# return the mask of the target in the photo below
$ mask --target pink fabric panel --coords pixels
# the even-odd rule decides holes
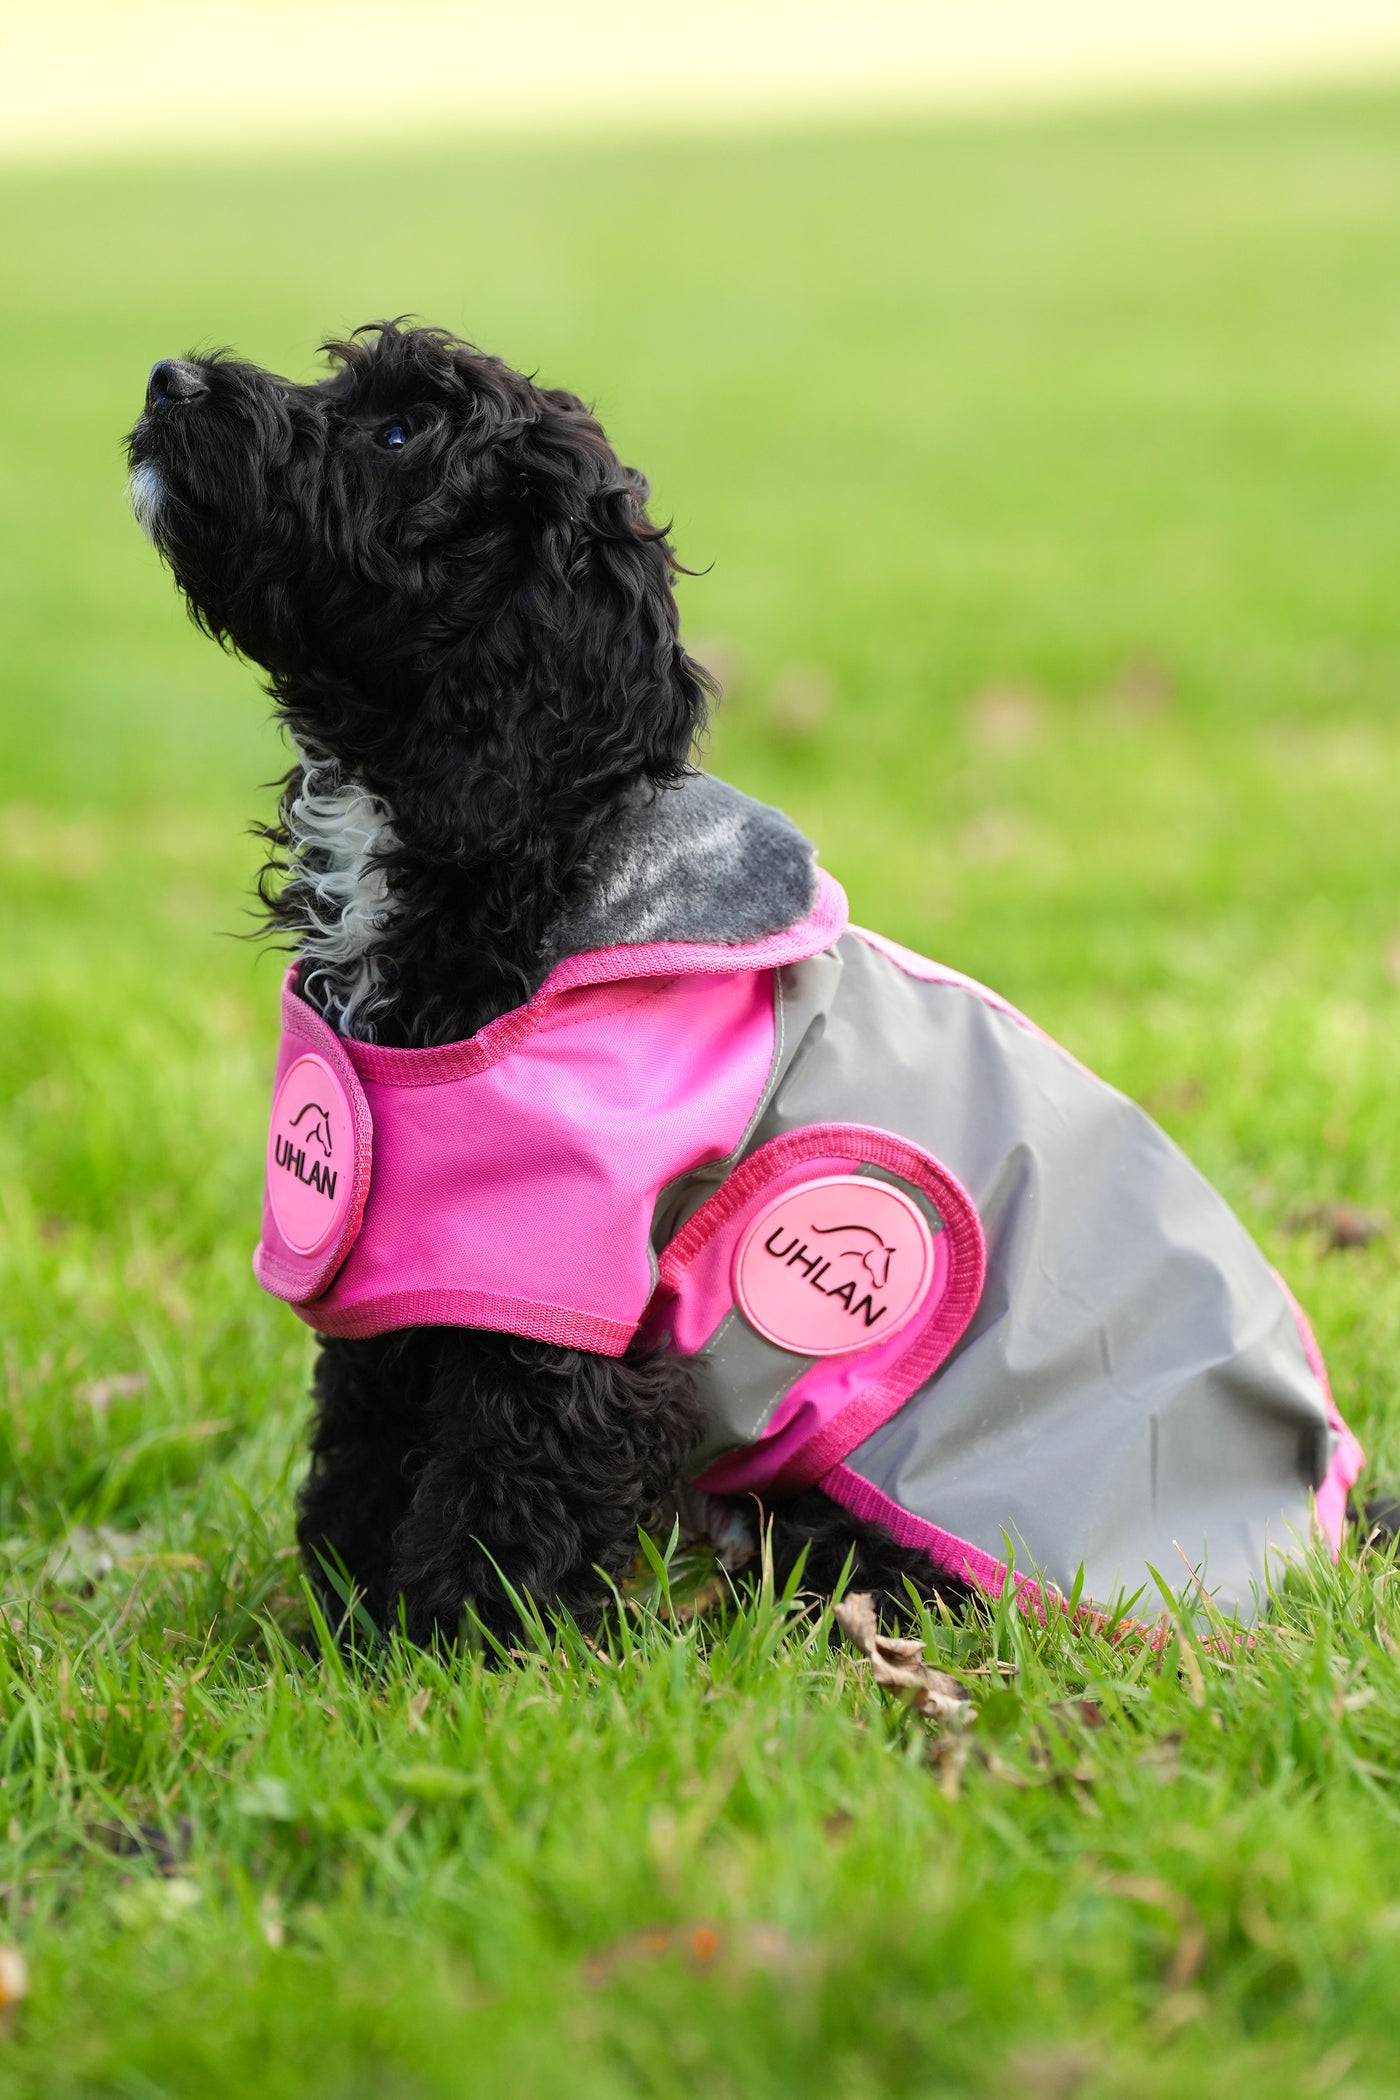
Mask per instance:
[[[394,1049],[353,1041],[345,1045],[362,1079],[404,1086],[427,1086],[478,1074],[516,1052],[563,1003],[571,1013],[587,987],[604,987],[607,993],[627,1001],[631,981],[667,976],[726,975],[746,970],[766,971],[817,954],[834,943],[846,929],[847,907],[843,890],[830,876],[819,870],[816,901],[806,921],[747,945],[655,943],[604,949],[568,958],[551,972],[529,1003],[504,1015],[461,1043],[424,1049]]]
[[[516,1328],[617,1355],[626,1346],[651,1293],[650,1227],[658,1192],[672,1178],[736,1149],[768,1076],[775,1042],[772,982],[769,972],[746,971],[608,986],[553,1001],[511,1053],[449,1080],[438,1073],[423,1084],[415,1052],[354,1052],[374,1119],[376,1157],[361,1237],[330,1290],[305,1315],[327,1333],[366,1333],[423,1320]]]
[[[1277,1277],[1292,1310],[1308,1361],[1322,1388],[1330,1424],[1339,1434],[1327,1475],[1314,1495],[1318,1522],[1336,1558],[1339,1553],[1345,1520],[1348,1494],[1364,1467],[1366,1453],[1342,1417],[1334,1400],[1325,1363],[1307,1317],[1283,1278]]]

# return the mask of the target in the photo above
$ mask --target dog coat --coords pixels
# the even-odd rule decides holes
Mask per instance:
[[[322,1334],[357,1337],[413,1325],[475,1325],[614,1356],[637,1340],[665,1343],[693,1360],[708,1417],[696,1484],[719,1495],[780,1497],[813,1485],[965,1581],[999,1591],[1010,1565],[1105,1604],[1194,1572],[1226,1611],[1255,1615],[1275,1559],[1298,1552],[1317,1521],[1335,1550],[1361,1452],[1333,1406],[1322,1361],[1293,1299],[1224,1202],[1150,1119],[982,985],[847,923],[845,897],[784,818],[702,776],[635,813],[628,838],[528,1001],[459,1044],[402,1050],[339,1037],[286,978],[256,1276]]]

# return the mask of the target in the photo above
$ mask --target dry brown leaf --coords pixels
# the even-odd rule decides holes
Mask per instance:
[[[16,2006],[27,1996],[29,1987],[27,1964],[19,1949],[11,1945],[0,1945],[0,2036],[8,2038],[12,2032]]]
[[[706,1921],[683,1925],[653,1927],[623,1937],[586,1957],[582,1969],[584,1983],[593,1989],[605,1985],[623,1968],[676,1955],[699,1974],[710,1970],[721,1962],[741,1970],[781,1971],[792,1966],[795,1950],[782,1928],[758,1921],[725,1927]]]
[[[989,1776],[997,1781],[1023,1790],[1039,1783],[1017,1767],[1010,1764],[993,1750],[984,1748],[982,1755],[983,1765]]]
[[[1096,1701],[1083,1697],[1062,1700],[1054,1703],[1050,1709],[1051,1715],[1057,1725],[1063,1730],[1079,1727],[1092,1731],[1105,1726],[1105,1717],[1102,1708]]]
[[[993,867],[1005,864],[1022,851],[1030,834],[1025,819],[1015,811],[985,810],[970,818],[960,829],[957,839],[957,857],[961,864]]]
[[[1044,710],[1039,697],[1028,689],[1008,684],[989,687],[971,700],[967,712],[967,727],[971,740],[984,748],[1006,751],[1021,750],[1035,741],[1042,730]]]
[[[959,1730],[942,1732],[929,1738],[926,1751],[928,1763],[936,1774],[940,1791],[946,1800],[954,1803],[960,1798],[962,1775],[968,1761],[970,1747],[966,1734]]]
[[[1138,1768],[1161,1782],[1173,1780],[1180,1776],[1182,1734],[1178,1731],[1153,1742],[1140,1751],[1136,1759]]]
[[[1206,1086],[1197,1078],[1184,1076],[1150,1089],[1142,1096],[1142,1104],[1154,1117],[1162,1118],[1175,1113],[1188,1113],[1199,1107],[1206,1098]]]
[[[1207,1950],[1207,1936],[1195,1908],[1185,1896],[1157,1877],[1136,1875],[1119,1875],[1107,1879],[1102,1885],[1106,1892],[1159,1911],[1172,1919],[1178,1927],[1177,1943],[1164,1974],[1164,1981],[1171,1990],[1179,1990],[1194,1979],[1200,1968]]]
[[[1376,1239],[1385,1237],[1389,1229],[1389,1221],[1377,1213],[1369,1213],[1347,1203],[1318,1202],[1297,1208],[1284,1221],[1290,1231],[1315,1231],[1321,1235],[1327,1251],[1343,1251],[1366,1246]]]
[[[792,666],[781,673],[774,687],[770,709],[773,726],[785,737],[796,740],[812,735],[821,728],[829,713],[833,696],[832,680],[821,668]]]
[[[742,645],[732,637],[717,634],[702,636],[686,644],[688,654],[708,671],[718,683],[723,700],[730,702],[747,681],[747,663]]]
[[[35,805],[17,801],[0,808],[0,859],[16,865],[42,865],[46,874],[68,881],[85,879],[103,868],[108,856],[109,842],[105,829],[93,820],[67,819],[49,813]]]
[[[910,1694],[910,1703],[927,1716],[955,1729],[969,1726],[976,1717],[966,1689],[956,1678],[927,1664],[921,1640],[897,1638],[880,1633],[872,1593],[857,1592],[845,1597],[835,1608],[835,1618],[849,1641],[869,1660],[874,1683]]]
[[[1127,719],[1149,718],[1163,713],[1173,696],[1173,681],[1170,669],[1159,660],[1149,656],[1141,656],[1126,663],[1113,681],[1111,697],[1118,712]]]
[[[1107,1877],[1101,1885],[1106,1893],[1161,1910],[1172,1916],[1178,1915],[1185,1900],[1168,1883],[1153,1875],[1121,1874]]]
[[[1200,1971],[1207,1949],[1208,1943],[1205,1929],[1193,1912],[1190,1920],[1184,1925],[1175,1951],[1164,1973],[1164,1980],[1171,1989],[1178,1990],[1189,1984]]]
[[[660,1617],[672,1625],[683,1626],[710,1611],[732,1603],[734,1593],[732,1587],[722,1574],[716,1574],[700,1584],[693,1592],[678,1599],[673,1599],[668,1606],[664,1600],[658,1608]]]
[[[1069,2047],[1026,2047],[1013,2052],[1007,2063],[1015,2090],[1037,2100],[1069,2100],[1087,2082],[1095,2067],[1093,2060],[1079,2048]]]

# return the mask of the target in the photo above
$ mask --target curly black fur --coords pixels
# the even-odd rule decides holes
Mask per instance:
[[[970,1594],[968,1586],[941,1573],[935,1580],[926,1554],[900,1544],[880,1525],[859,1523],[817,1489],[809,1489],[774,1504],[766,1514],[771,1530],[773,1569],[778,1585],[785,1583],[801,1559],[803,1591],[828,1596],[848,1568],[848,1587],[870,1592],[896,1616],[908,1610],[910,1583],[922,1597],[962,1598]]]
[[[1400,1538],[1400,1500],[1390,1495],[1383,1495],[1360,1502],[1353,1497],[1349,1504],[1348,1515],[1357,1528],[1364,1546],[1385,1551]]]
[[[675,784],[705,721],[708,679],[679,646],[669,541],[645,516],[645,478],[619,463],[598,423],[573,394],[544,388],[441,331],[384,324],[325,347],[336,367],[327,381],[299,386],[222,355],[155,368],[174,375],[175,397],[151,402],[129,440],[133,469],[160,476],[149,525],[203,629],[264,667],[282,718],[302,750],[324,754],[393,810],[397,844],[385,857],[394,910],[381,944],[394,991],[380,1039],[418,1045],[462,1039],[520,999],[547,927],[582,878],[589,844],[633,783]],[[311,905],[305,875],[279,888],[275,866],[263,892],[272,925],[298,936]],[[301,784],[297,767],[284,786],[283,812]],[[268,833],[275,847],[289,844],[284,823]]]
[[[372,855],[384,902],[355,958],[302,970],[302,992],[344,1023],[372,966],[375,1000],[351,1028],[415,1047],[466,1038],[529,992],[549,926],[588,889],[591,859],[629,795],[679,783],[704,724],[711,682],[680,646],[670,543],[645,514],[646,479],[619,462],[597,421],[573,394],[543,387],[445,332],[381,322],[328,346],[332,375],[303,386],[221,353],[159,364],[129,444],[136,509],[208,634],[264,667],[279,713],[318,779],[362,788],[387,818]],[[481,1331],[446,1329],[323,1345],[314,1382],[318,1413],[299,1531],[314,1575],[327,1548],[343,1559],[381,1622],[403,1609],[415,1639],[456,1628],[468,1597],[488,1623],[507,1623],[497,1568],[518,1588],[588,1618],[635,1548],[636,1532],[681,1474],[701,1429],[684,1364],[640,1349],[619,1362]],[[778,1518],[779,1559],[808,1544],[807,1581],[832,1582],[855,1541],[864,1579],[899,1596],[906,1571],[928,1588],[928,1564],[809,1493]],[[271,926],[301,947],[317,928],[321,866],[290,823],[307,773],[288,774],[261,891]]]
[[[300,1538],[312,1565],[325,1553],[351,1569],[374,1617],[387,1623],[403,1597],[408,1631],[416,1641],[457,1633],[466,1600],[499,1636],[515,1625],[496,1570],[519,1590],[569,1609],[585,1626],[596,1617],[601,1587],[596,1570],[616,1580],[634,1555],[639,1524],[654,1528],[702,1426],[684,1366],[665,1353],[640,1351],[618,1361],[493,1333],[425,1328],[368,1342],[325,1341],[315,1376],[319,1411],[301,1507]]]

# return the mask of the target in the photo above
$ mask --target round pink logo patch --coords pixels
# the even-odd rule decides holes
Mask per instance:
[[[733,1283],[736,1300],[753,1328],[780,1347],[809,1357],[835,1355],[869,1346],[896,1332],[925,1304],[935,1284],[946,1285],[948,1266],[944,1232],[934,1236],[913,1200],[889,1184],[861,1175],[822,1177],[788,1190],[765,1207],[744,1235],[734,1256]]]
[[[295,1253],[309,1257],[322,1252],[342,1229],[353,1197],[354,1125],[350,1106],[342,1083],[323,1058],[311,1053],[300,1056],[287,1071],[274,1098],[267,1150],[267,1187],[271,1210],[282,1239]]]

